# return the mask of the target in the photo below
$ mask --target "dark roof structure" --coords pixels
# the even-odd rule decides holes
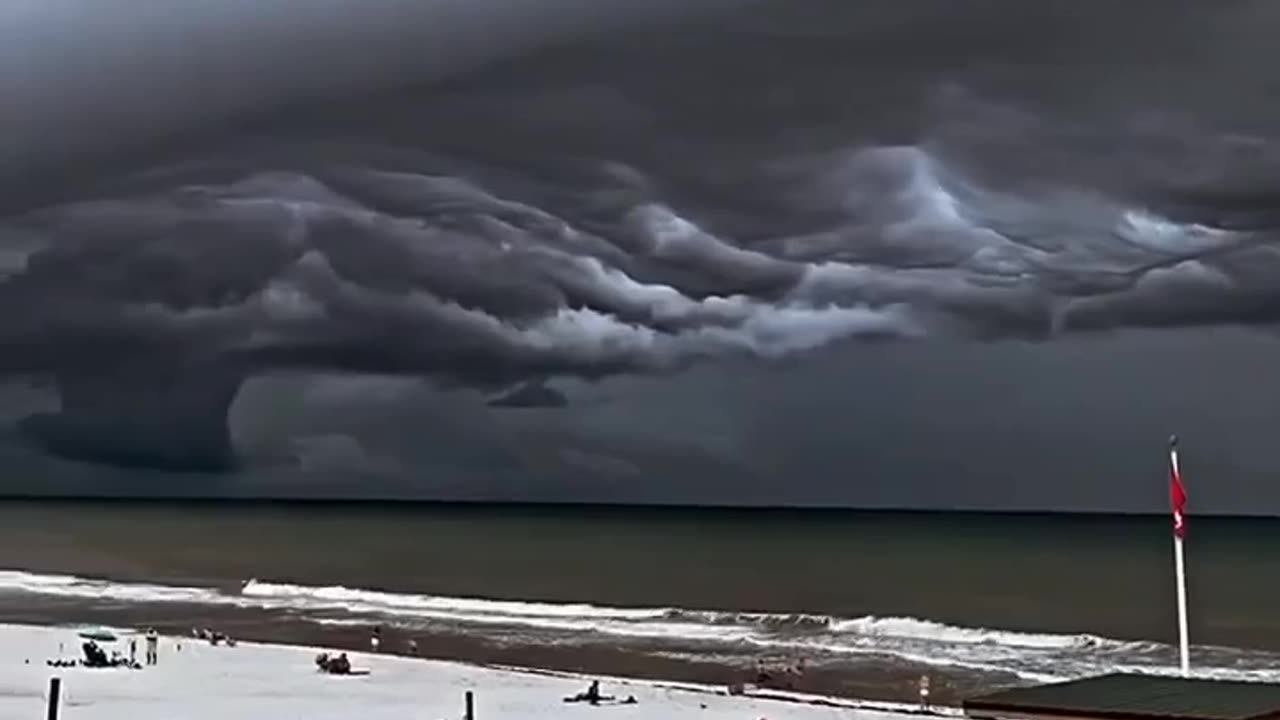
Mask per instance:
[[[1199,679],[1136,674],[1110,674],[1079,680],[1006,690],[968,699],[963,702],[964,713],[973,717],[1095,718],[1107,720],[1258,720],[1274,718],[1280,720],[1280,684]]]

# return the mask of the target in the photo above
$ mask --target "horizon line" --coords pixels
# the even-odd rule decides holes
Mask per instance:
[[[495,510],[506,509],[626,512],[661,511],[665,512],[835,515],[842,514],[886,515],[993,515],[1013,517],[1140,518],[1169,517],[1169,511],[984,508],[980,507],[930,508],[889,506],[784,505],[734,504],[726,503],[634,503],[594,501],[559,501],[384,498],[303,497],[183,496],[145,496],[0,493],[0,503],[99,504],[141,504],[320,506],[376,506],[407,509],[434,507],[464,510]],[[1271,520],[1280,519],[1280,514],[1212,513],[1188,513],[1188,519],[1230,519]]]

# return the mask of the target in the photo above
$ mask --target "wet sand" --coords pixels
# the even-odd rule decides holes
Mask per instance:
[[[420,657],[478,664],[718,685],[755,681],[753,664],[678,657],[658,649],[622,648],[608,642],[560,644],[526,642],[513,635],[448,632],[408,632],[384,626],[381,652],[408,655],[410,638],[417,642]],[[29,608],[0,603],[0,622],[49,625],[83,623],[137,628],[154,627],[165,635],[188,636],[182,643],[202,642],[189,636],[193,627],[208,627],[242,640],[369,652],[372,625],[323,624],[294,617],[286,612],[199,609],[196,613],[184,608],[145,609],[124,605],[111,609],[87,608],[70,600]],[[789,685],[771,684],[766,686],[812,694],[871,700],[917,702],[918,680],[927,671],[930,677],[932,702],[941,705],[957,704],[962,698],[989,689],[1018,683],[1013,675],[943,671],[894,659],[870,657],[855,666],[809,665],[804,674]],[[762,657],[767,663],[778,658]]]

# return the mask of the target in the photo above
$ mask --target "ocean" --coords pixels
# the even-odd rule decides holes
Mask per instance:
[[[920,671],[955,678],[967,687],[1043,681],[1113,670],[1176,671],[1173,574],[1169,518],[1156,516],[736,510],[554,506],[10,501],[0,506],[0,621],[156,624],[181,629],[213,622],[243,636],[271,636],[287,624],[291,641],[341,633],[358,644],[378,624],[392,637],[424,637],[431,654],[488,662],[582,667],[606,666],[653,676],[695,668],[750,668],[755,661],[796,661],[845,680],[870,672],[887,673],[899,689]],[[1280,680],[1280,622],[1272,603],[1280,520],[1192,517],[1187,548],[1194,669],[1212,677]]]

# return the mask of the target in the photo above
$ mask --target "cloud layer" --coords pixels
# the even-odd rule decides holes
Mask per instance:
[[[49,444],[74,448],[124,414],[200,436],[191,452],[218,455],[230,444],[223,433],[209,441],[204,417],[220,417],[245,377],[292,370],[400,375],[538,400],[542,380],[669,374],[699,363],[745,358],[772,360],[857,341],[1051,339],[1066,333],[1145,327],[1274,324],[1277,312],[1277,105],[1249,89],[1268,83],[1267,42],[1254,28],[1275,13],[1265,2],[1073,10],[1052,1],[1014,12],[1002,3],[847,4],[719,3],[711,16],[621,32],[630,23],[673,16],[674,3],[644,12],[566,1],[508,7],[498,3],[327,3],[304,11],[281,2],[270,12],[199,2],[140,24],[90,26],[68,1],[6,10],[48,44],[25,46],[34,60],[4,82],[25,104],[7,104],[0,125],[12,131],[1,155],[5,213],[0,219],[0,302],[17,310],[0,317],[0,373],[55,377],[64,409],[29,426]],[[52,40],[81,42],[69,57]]]

